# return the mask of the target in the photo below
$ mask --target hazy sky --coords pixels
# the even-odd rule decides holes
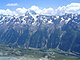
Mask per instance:
[[[72,3],[80,3],[80,0],[0,0],[0,9],[13,9],[25,7],[23,8],[29,8],[34,5],[35,5],[41,8],[50,8],[48,7],[56,8],[60,6],[64,6],[69,4]]]

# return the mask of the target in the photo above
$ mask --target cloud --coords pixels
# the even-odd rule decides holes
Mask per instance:
[[[7,4],[5,5],[7,6],[18,6],[18,3],[9,3]]]
[[[32,7],[28,9],[31,10],[32,10],[39,14],[43,14],[52,15],[54,10],[53,8],[47,8],[41,9],[37,6],[33,5],[34,6],[30,6]]]
[[[60,6],[57,8],[56,9],[52,8],[47,8],[41,9],[37,6],[35,6],[35,5],[30,8],[31,9],[40,14],[41,14],[45,15],[43,14],[49,15],[62,15],[66,13],[74,13],[72,14],[76,13],[80,14],[80,3],[73,3],[69,4],[65,6]]]
[[[69,13],[80,13],[77,11],[80,11],[80,3],[72,3],[66,6],[66,8],[67,10],[64,12]]]
[[[14,11],[10,10],[11,9],[1,10],[0,8],[0,14],[4,14],[9,15],[7,14],[12,15],[23,15],[27,12],[25,11],[32,10],[39,14],[48,15],[62,15],[66,13],[74,13],[72,14],[76,13],[80,14],[80,3],[72,3],[70,4],[69,4],[65,6],[59,6],[59,7],[55,9],[53,8],[44,8],[42,9],[37,6],[34,5],[29,8],[18,8]],[[19,5],[17,3],[15,4],[9,4],[11,5],[7,4],[9,7],[10,5],[13,6]]]
[[[73,3],[69,4],[65,6],[59,7],[55,10],[56,14],[60,14],[61,15],[67,13],[74,13],[72,14],[76,13],[80,13],[80,3]]]
[[[34,6],[30,6],[32,7],[27,10],[32,10],[39,14],[43,11],[37,6],[33,5]]]
[[[5,9],[7,10],[0,10],[0,14],[9,15],[18,15],[16,12],[9,9]]]
[[[43,9],[41,14],[52,15],[54,14],[54,9],[52,8],[45,8]]]
[[[16,11],[17,14],[20,15],[24,15],[28,9],[24,8],[17,8]]]

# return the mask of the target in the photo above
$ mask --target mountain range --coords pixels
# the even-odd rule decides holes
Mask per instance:
[[[80,56],[80,14],[67,14],[67,13],[63,15],[59,16],[60,15],[54,15],[56,16],[52,15],[51,16],[49,15],[42,15],[38,14],[33,11],[27,11],[24,15],[20,16],[17,16],[13,15],[15,16],[5,15],[1,14],[0,17],[0,44],[5,45],[11,48],[21,48],[25,49],[32,48],[40,49],[44,50],[45,48],[45,50],[50,49],[54,49],[61,50],[66,52],[70,52],[72,53],[79,54]]]

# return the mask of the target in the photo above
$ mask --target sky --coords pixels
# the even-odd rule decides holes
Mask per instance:
[[[13,10],[17,8],[23,8],[21,7],[29,8],[34,5],[35,5],[41,8],[50,8],[48,7],[56,8],[60,6],[63,6],[67,5],[71,3],[80,3],[80,0],[0,0],[0,9],[13,9]],[[9,5],[6,4],[13,4],[13,7]]]
[[[60,14],[62,14],[63,13],[63,9],[66,12],[66,9],[69,10],[67,12],[71,12],[71,11],[74,12],[74,8],[75,8],[75,10],[79,11],[80,10],[79,6],[80,7],[80,0],[0,0],[0,14],[3,14],[5,12],[5,14],[8,14],[8,11],[10,14],[12,14],[12,12],[14,12],[14,14],[16,14],[16,11],[19,13],[20,12],[21,13],[21,12],[24,13],[27,9],[37,10],[38,13],[41,13],[41,12],[43,13],[42,10],[45,11],[44,14],[47,13],[47,14],[49,13],[49,14],[52,14],[52,13],[57,14],[57,12],[60,12],[61,11],[61,13]],[[56,13],[54,13],[54,10]],[[52,13],[50,13],[51,11]],[[70,10],[70,9],[72,9]],[[13,11],[13,10],[15,10]],[[24,10],[22,11],[22,10]],[[68,8],[68,9],[67,8]],[[73,9],[73,10],[72,10]]]

